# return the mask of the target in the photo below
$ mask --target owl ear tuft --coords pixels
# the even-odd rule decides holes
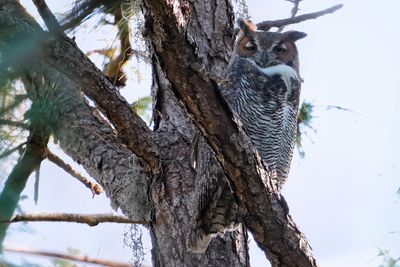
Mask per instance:
[[[285,34],[287,39],[294,42],[307,36],[307,34],[303,32],[295,31],[290,31],[283,33]]]
[[[252,31],[256,31],[257,29],[257,27],[252,21],[244,19],[245,18],[238,18],[237,20],[237,24],[239,27],[246,35]]]

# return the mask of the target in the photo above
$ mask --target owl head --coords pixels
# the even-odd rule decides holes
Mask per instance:
[[[295,31],[289,31],[281,33],[279,32],[273,32],[258,30],[256,25],[250,21],[240,18],[237,22],[240,29],[235,43],[234,52],[237,56],[252,59],[259,67],[263,68],[280,64],[285,64],[291,66],[298,72],[299,68],[298,58],[298,54],[295,42],[300,39],[306,37],[306,33]]]

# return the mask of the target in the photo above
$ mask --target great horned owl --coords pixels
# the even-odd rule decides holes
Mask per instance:
[[[282,33],[257,30],[256,25],[241,18],[238,22],[240,30],[234,49],[233,55],[227,71],[226,82],[221,85],[221,92],[230,107],[239,117],[246,132],[257,149],[261,157],[267,164],[271,172],[271,177],[279,190],[287,178],[294,148],[297,125],[301,79],[299,75],[299,67],[298,54],[295,41],[305,37],[305,33],[294,31],[290,31]]]
[[[257,26],[251,22],[240,18],[238,24],[240,29],[226,74],[226,78],[220,85],[220,91],[232,110],[237,114],[241,121],[244,129],[257,149],[259,154],[268,166],[271,179],[279,191],[288,175],[295,142],[301,80],[299,73],[298,54],[295,41],[305,37],[306,33],[291,31],[281,33],[257,30]],[[192,252],[204,252],[211,238],[217,234],[232,229],[235,214],[235,205],[229,185],[221,171],[216,171],[219,167],[214,156],[209,153],[201,155],[198,174],[203,176],[197,185],[198,205],[198,212],[195,217],[195,222],[189,234],[187,245]],[[207,172],[207,179],[203,178]]]

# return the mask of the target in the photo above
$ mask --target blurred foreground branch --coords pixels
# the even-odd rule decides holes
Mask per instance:
[[[84,255],[72,255],[55,252],[43,251],[29,248],[17,247],[8,247],[3,249],[5,252],[9,252],[27,254],[35,255],[39,256],[52,257],[75,261],[76,261],[95,264],[99,264],[103,266],[114,267],[131,267],[131,265],[127,263],[119,262],[108,260],[103,259],[89,258],[88,256]]]
[[[12,216],[17,207],[20,196],[25,187],[28,179],[32,172],[36,170],[40,165],[42,161],[46,156],[46,149],[50,134],[42,125],[33,123],[30,126],[30,136],[27,138],[26,147],[18,161],[9,175],[0,194],[0,221],[6,221],[13,217]],[[8,226],[8,224],[0,224],[0,250],[1,250],[3,241],[5,237]]]
[[[84,223],[90,226],[95,226],[101,223],[117,223],[136,224],[140,224],[144,225],[148,224],[148,221],[144,221],[132,220],[125,216],[112,215],[108,214],[80,214],[58,213],[39,213],[37,214],[30,214],[16,215],[9,220],[1,220],[0,223],[30,222],[36,221],[37,222],[67,222]]]
[[[47,4],[44,0],[32,0],[35,5],[41,17],[45,23],[49,31],[55,33],[60,32],[60,25],[57,20],[56,18],[49,8]]]
[[[13,153],[17,151],[22,149],[26,144],[26,142],[20,144],[19,145],[4,152],[0,154],[0,159],[7,157]]]

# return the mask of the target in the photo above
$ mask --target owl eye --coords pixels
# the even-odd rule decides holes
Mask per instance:
[[[283,54],[284,53],[288,50],[286,45],[285,44],[281,44],[276,46],[275,45],[274,49],[273,49],[275,53],[279,54]]]
[[[247,51],[251,51],[251,52],[256,50],[257,47],[256,46],[253,42],[249,41],[244,45],[246,46],[244,46]]]

